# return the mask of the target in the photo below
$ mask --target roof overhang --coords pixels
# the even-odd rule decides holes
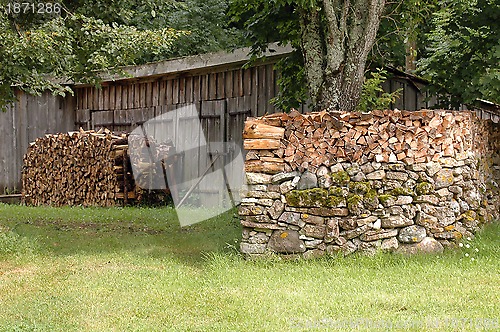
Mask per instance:
[[[229,68],[240,67],[247,63],[251,60],[251,48],[247,47],[229,51],[223,51],[198,55],[182,57],[140,65],[128,66],[120,68],[126,75],[114,74],[102,74],[102,83],[138,79],[153,78],[163,76],[179,75],[183,73],[205,71],[212,71],[216,68]],[[291,53],[294,49],[289,45],[282,46],[277,43],[271,43],[268,48],[261,56],[258,61],[262,62],[271,61],[278,57],[282,57]],[[74,83],[74,87],[89,85],[81,83]]]

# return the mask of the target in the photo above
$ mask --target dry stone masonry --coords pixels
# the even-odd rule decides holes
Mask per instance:
[[[464,236],[472,236],[484,222],[500,218],[500,126],[489,121],[478,120],[470,111],[434,111],[428,110],[409,112],[397,111],[374,111],[370,113],[322,112],[303,115],[295,111],[288,114],[275,114],[246,120],[244,132],[244,146],[247,151],[245,166],[248,188],[238,210],[243,228],[241,251],[250,256],[278,253],[291,257],[309,258],[338,253],[348,254],[357,251],[369,253],[385,250],[407,253],[443,251],[443,247],[452,246]]]

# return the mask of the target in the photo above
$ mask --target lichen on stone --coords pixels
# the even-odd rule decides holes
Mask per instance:
[[[462,219],[466,221],[471,222],[475,220],[476,216],[476,212],[472,210],[467,210],[469,211],[466,211],[459,216],[458,220],[462,220]]]

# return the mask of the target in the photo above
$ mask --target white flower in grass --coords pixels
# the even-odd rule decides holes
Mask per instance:
[[[471,261],[474,261],[476,259],[473,257],[472,256]]]
[[[459,243],[458,245],[459,247],[463,247],[463,243]]]
[[[472,240],[471,237],[467,237],[467,240],[470,241]]]
[[[479,252],[479,249],[477,248],[474,249],[476,250],[474,251]]]
[[[465,253],[465,257],[469,257],[469,254],[467,253]]]
[[[465,245],[466,248],[470,248],[470,245],[468,244]]]

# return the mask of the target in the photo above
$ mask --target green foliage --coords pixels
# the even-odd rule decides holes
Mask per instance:
[[[231,0],[229,13],[234,24],[245,32],[244,36],[248,46],[252,47],[252,61],[257,60],[267,48],[269,43],[278,42],[284,45],[291,44],[297,51],[279,60],[275,67],[280,73],[277,82],[280,90],[277,96],[271,101],[275,106],[283,111],[288,111],[292,108],[297,108],[308,100],[308,92],[304,68],[304,63],[301,48],[300,30],[298,12],[299,4],[307,5],[306,1],[287,1],[277,0],[269,1],[259,0],[255,1],[239,0]],[[311,1],[309,5],[315,2]]]
[[[426,55],[419,62],[421,73],[435,84],[433,92],[438,94],[441,100],[446,101],[440,106],[458,108],[461,103],[472,103],[478,98],[500,103],[500,22],[499,18],[500,8],[498,1],[486,0],[471,0],[453,1],[447,0],[442,2],[442,8],[434,14],[432,22],[432,30],[428,35]]]
[[[243,31],[234,26],[231,26],[231,18],[228,14],[229,8],[229,0],[184,0],[176,10],[168,12],[165,19],[169,27],[179,30],[187,30],[190,34],[182,35],[174,45],[173,52],[174,56],[181,56],[233,49],[245,45],[243,38]]]
[[[390,107],[391,103],[394,103],[399,97],[402,91],[401,88],[391,93],[384,92],[384,91],[381,85],[387,80],[387,71],[382,69],[378,69],[370,73],[371,77],[366,79],[364,83],[361,96],[360,101],[357,107],[357,111],[365,112],[377,109],[386,109]]]
[[[281,74],[277,79],[279,90],[277,96],[272,99],[271,103],[278,108],[284,111],[288,111],[292,108],[299,108],[301,104],[306,104],[308,101],[308,92],[305,82],[306,81],[302,54],[296,50],[289,56],[287,56],[279,60],[275,65],[276,70]]]
[[[76,2],[68,2],[60,15],[39,15],[28,12],[17,14],[0,10],[0,109],[4,110],[15,98],[11,87],[14,86],[31,94],[37,94],[47,89],[62,95],[72,91],[61,82],[80,82],[98,85],[100,80],[99,73],[103,71],[123,73],[116,67],[140,63],[159,57],[164,57],[171,54],[175,40],[187,32],[145,24],[127,25],[151,20],[144,17],[149,7],[135,7],[135,1],[122,1],[119,6],[114,2],[103,1],[92,5]],[[119,13],[124,13],[122,17],[116,14],[115,10]],[[114,8],[115,4],[122,9]]]
[[[17,254],[26,253],[30,252],[36,248],[35,242],[30,242],[30,240],[14,232],[7,227],[0,225],[0,257],[5,255],[12,254]]]

